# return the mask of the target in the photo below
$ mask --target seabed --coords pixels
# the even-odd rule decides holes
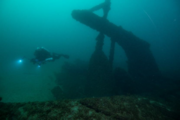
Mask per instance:
[[[136,96],[115,96],[111,97],[89,98],[73,100],[71,100],[49,101],[45,102],[38,102],[16,103],[0,103],[0,116],[1,120],[173,120],[178,116],[178,112],[174,109],[173,110],[172,105],[165,103],[153,100],[148,98],[144,98]]]

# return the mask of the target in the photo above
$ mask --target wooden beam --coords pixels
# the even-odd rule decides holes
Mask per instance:
[[[120,27],[101,17],[87,10],[74,10],[72,13],[72,17],[83,24],[84,24],[95,30],[96,30],[108,36],[120,45],[124,50],[126,54],[128,59],[127,64],[128,62],[128,69],[131,74],[135,76],[141,75],[142,76],[150,78],[153,78],[160,75],[160,73],[158,67],[152,54],[149,48],[150,48],[150,44],[134,35],[132,32],[127,31],[121,27]]]

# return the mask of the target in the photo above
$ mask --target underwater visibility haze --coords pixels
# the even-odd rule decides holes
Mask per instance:
[[[117,106],[123,106],[116,101],[124,101],[142,106],[150,103],[145,101],[140,105],[138,95],[144,100],[144,97],[150,98],[168,103],[173,106],[179,106],[180,94],[180,4],[179,0],[1,0],[0,3],[0,93],[0,104],[10,103],[42,102],[51,101],[51,105],[58,104],[52,102],[56,100],[60,101],[66,99],[72,100],[83,99],[72,105],[77,105],[73,110],[78,106],[84,105],[96,111],[105,110],[106,108],[100,107],[101,96],[104,104],[109,105],[109,97],[118,96],[112,99]],[[176,107],[174,111],[174,117],[161,117],[169,111],[159,113],[159,116],[152,116],[156,119],[168,118],[173,120],[177,120],[180,109]],[[109,119],[120,109],[111,109],[96,118]],[[113,119],[131,118],[116,115]],[[155,106],[149,110],[156,111]],[[66,101],[68,109],[70,101]],[[137,114],[131,108],[133,115]],[[92,104],[88,99],[88,98],[92,98]],[[113,114],[109,111],[116,111]],[[13,119],[18,118],[14,115]],[[94,106],[98,104],[98,108]],[[143,113],[148,115],[151,113]]]

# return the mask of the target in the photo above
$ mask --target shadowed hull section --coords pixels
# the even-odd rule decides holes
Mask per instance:
[[[122,27],[117,26],[106,19],[104,19],[89,11],[85,10],[74,10],[72,13],[72,17],[78,21],[90,27],[91,28],[96,30],[106,35],[117,42],[124,50],[126,54],[128,59],[127,64],[128,62],[128,67],[129,73],[135,77],[152,78],[156,78],[160,76],[160,73],[158,67],[152,54],[149,48],[150,48],[150,44],[145,41],[144,41],[137,37],[132,33],[123,29]]]

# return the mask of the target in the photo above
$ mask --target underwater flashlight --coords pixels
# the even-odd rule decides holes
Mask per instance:
[[[23,61],[24,60],[20,59],[19,58],[18,63],[22,63]]]
[[[22,57],[17,61],[20,65],[22,63],[25,58],[26,57]]]

